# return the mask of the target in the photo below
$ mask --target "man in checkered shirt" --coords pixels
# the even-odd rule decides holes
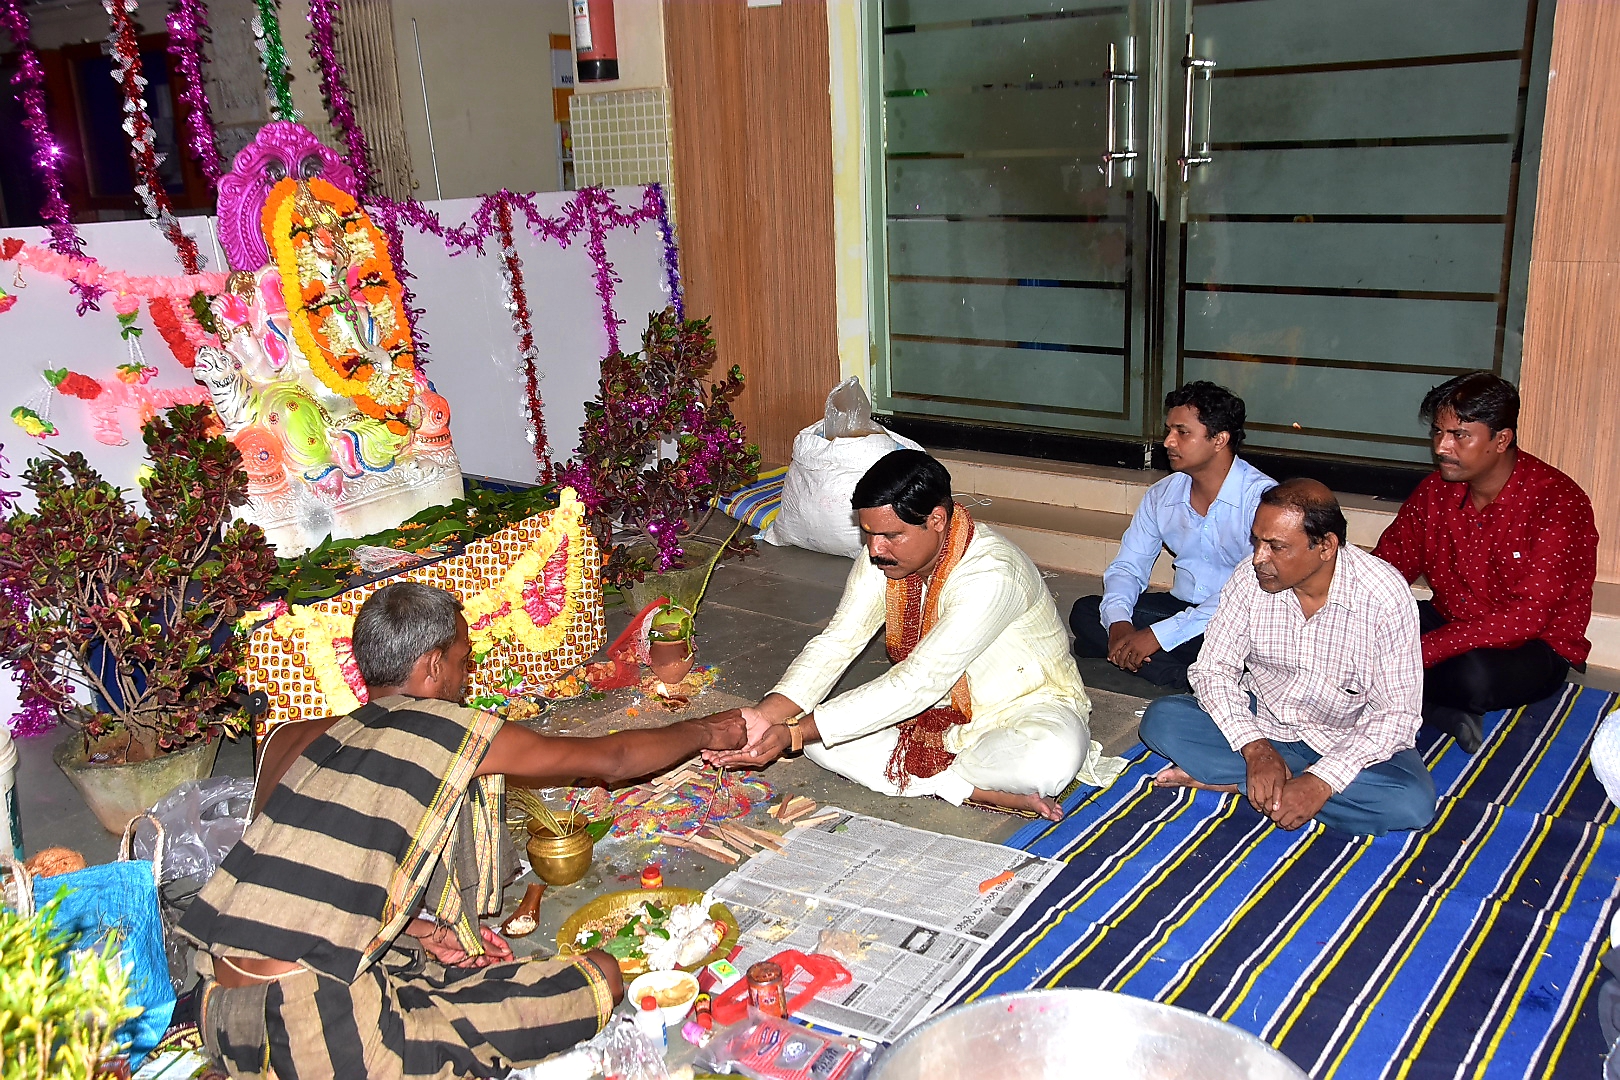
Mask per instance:
[[[1290,480],[1263,494],[1251,533],[1251,572],[1235,571],[1206,630],[1205,644],[1188,676],[1196,695],[1160,698],[1149,705],[1141,725],[1141,741],[1174,763],[1156,776],[1156,784],[1245,793],[1251,806],[1286,830],[1296,829],[1312,819],[1344,832],[1375,835],[1424,827],[1434,818],[1434,783],[1412,743],[1421,721],[1423,675],[1417,607],[1406,582],[1392,566],[1346,543],[1347,522],[1330,489],[1312,480]]]

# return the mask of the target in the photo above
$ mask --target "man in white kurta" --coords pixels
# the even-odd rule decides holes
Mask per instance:
[[[759,766],[800,745],[813,762],[888,795],[934,795],[956,804],[971,800],[1056,818],[1062,815],[1054,798],[1076,778],[1100,784],[1118,773],[1119,761],[1105,758],[1089,737],[1090,705],[1052,597],[1030,557],[993,529],[967,518],[967,509],[951,506],[949,473],[937,461],[917,451],[898,451],[877,463],[856,489],[855,503],[867,550],[851,569],[840,604],[827,629],[808,643],[770,695],[742,713],[749,722],[750,746],[731,754],[712,755],[721,763]],[[828,700],[827,695],[880,628],[888,630],[893,655],[892,590],[908,578],[921,583],[924,606],[933,599],[932,625],[884,676]],[[895,775],[896,748],[907,720],[960,701],[964,674],[969,708],[942,736],[949,765],[935,775]],[[949,560],[953,533],[970,537]]]

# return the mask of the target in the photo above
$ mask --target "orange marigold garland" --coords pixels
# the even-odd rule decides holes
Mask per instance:
[[[292,332],[318,378],[334,392],[353,399],[362,413],[385,421],[399,434],[406,430],[405,417],[415,394],[415,361],[401,289],[389,259],[386,241],[352,196],[322,179],[298,180],[287,178],[278,183],[267,198],[262,220],[281,279]],[[374,347],[365,340],[374,334]]]

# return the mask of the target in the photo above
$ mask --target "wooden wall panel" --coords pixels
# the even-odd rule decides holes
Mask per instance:
[[[1620,68],[1620,5],[1606,0],[1559,0],[1556,12],[1532,251],[1521,381],[1521,438],[1527,449],[1569,473],[1591,496],[1601,537],[1598,576],[1601,581],[1620,582],[1620,466],[1612,449],[1613,433],[1620,424],[1620,182]]]
[[[832,165],[826,0],[787,0],[778,7],[747,8],[743,0],[665,0],[665,44],[673,111],[676,201],[688,314],[712,317],[721,364],[740,364],[748,382],[736,410],[768,462],[786,463],[794,434],[821,414],[826,394],[838,380],[833,242]]]
[[[1620,175],[1620,34],[1620,6],[1609,0],[1559,0],[1556,9],[1533,246],[1535,260],[1620,262],[1620,199],[1615,182]]]

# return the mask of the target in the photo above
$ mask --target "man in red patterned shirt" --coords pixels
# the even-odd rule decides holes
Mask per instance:
[[[1483,713],[1537,701],[1556,691],[1572,665],[1582,669],[1591,647],[1585,633],[1591,614],[1598,536],[1589,499],[1572,478],[1519,448],[1515,439],[1520,403],[1516,387],[1492,373],[1480,371],[1454,378],[1430,390],[1419,411],[1429,423],[1438,469],[1419,483],[1373,551],[1401,571],[1409,582],[1422,575],[1434,592],[1433,600],[1420,602],[1425,723],[1454,736],[1467,753],[1481,746]]]

